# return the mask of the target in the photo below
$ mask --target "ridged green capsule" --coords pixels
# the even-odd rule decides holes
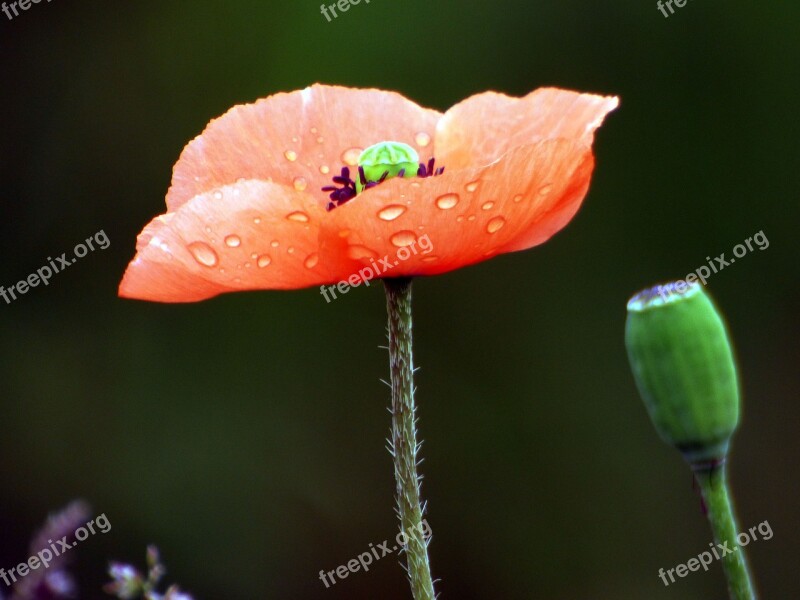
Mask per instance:
[[[725,325],[718,311],[701,286],[680,281],[642,291],[629,300],[625,337],[628,356],[638,389],[656,428],[663,439],[679,449],[690,464],[704,463],[723,460],[727,454],[730,439],[739,422],[739,388],[735,362]]]
[[[363,168],[367,182],[377,182],[383,177],[384,173],[388,173],[387,179],[398,176],[402,170],[406,178],[416,177],[419,166],[419,157],[417,152],[410,146],[404,143],[388,141],[375,144],[365,149],[359,156],[358,165]],[[356,188],[359,193],[363,190],[364,186],[357,175],[356,180]]]

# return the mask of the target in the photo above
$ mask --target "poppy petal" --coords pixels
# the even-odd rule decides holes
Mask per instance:
[[[327,240],[321,235],[320,226],[327,214],[315,196],[269,182],[249,180],[220,188],[195,197],[175,211],[154,219],[139,236],[136,257],[130,264],[120,285],[119,294],[123,297],[164,302],[188,302],[209,298],[224,292],[260,289],[290,289],[337,281],[358,266],[343,253],[344,241],[339,238]]]
[[[509,152],[501,159],[488,166],[470,168],[420,180],[393,179],[362,193],[355,199],[333,211],[323,225],[347,240],[349,257],[360,261],[362,266],[375,265],[379,257],[388,259],[378,263],[391,268],[378,276],[433,275],[481,261],[498,254],[529,248],[545,241],[564,226],[577,211],[588,189],[594,162],[591,148],[577,140],[555,139],[523,146]]]
[[[475,165],[488,165],[513,148],[545,139],[565,138],[578,140],[590,146],[593,139],[593,133],[601,124],[606,114],[618,106],[619,100],[615,97],[607,97],[552,88],[541,88],[519,99],[495,92],[481,93],[468,98],[447,111],[437,125],[436,136],[437,160],[449,169],[457,169]]]
[[[173,211],[197,195],[245,179],[258,179],[316,192],[329,183],[342,164],[355,165],[361,150],[373,144],[388,140],[405,141],[426,156],[432,153],[435,127],[442,113],[421,107],[397,93],[372,89],[355,89],[317,84],[300,91],[275,94],[251,104],[236,106],[220,117],[210,122],[204,132],[187,145],[174,168],[171,188],[167,195],[168,210]]]

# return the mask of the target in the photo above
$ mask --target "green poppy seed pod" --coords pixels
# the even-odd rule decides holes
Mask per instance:
[[[690,464],[720,461],[726,457],[730,439],[738,424],[739,412],[739,389],[734,357],[723,320],[712,302],[700,285],[679,281],[640,292],[629,301],[625,336],[628,356],[638,389],[656,428],[663,439],[679,449]]]
[[[365,149],[359,156],[358,165],[363,168],[367,182],[377,182],[386,174],[386,179],[398,176],[402,172],[404,178],[416,177],[419,166],[419,155],[411,146],[401,142],[388,141],[375,144]],[[359,193],[365,188],[359,177],[356,177],[356,188]]]

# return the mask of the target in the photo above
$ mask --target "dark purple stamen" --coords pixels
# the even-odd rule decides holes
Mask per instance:
[[[355,197],[358,193],[356,183],[350,176],[350,168],[345,166],[341,170],[340,175],[334,176],[331,181],[338,185],[321,187],[322,192],[329,192],[330,201],[326,204],[326,210],[330,211]],[[420,163],[417,172],[418,177],[423,178],[441,175],[444,171],[444,166],[435,169],[435,158],[431,157],[427,163]],[[364,167],[358,166],[358,178],[363,189],[370,189],[382,183],[388,178],[389,172],[385,171],[378,181],[368,181],[365,175]],[[405,168],[396,175],[401,178],[405,176]]]

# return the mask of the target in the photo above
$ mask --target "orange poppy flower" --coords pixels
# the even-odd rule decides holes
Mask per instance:
[[[519,99],[492,92],[474,95],[443,113],[421,107],[395,92],[315,85],[300,91],[277,94],[247,105],[237,106],[209,124],[204,132],[187,145],[175,167],[166,200],[168,212],[155,218],[138,236],[136,256],[127,269],[118,292],[124,297],[165,302],[194,302],[226,292],[262,289],[292,289],[351,280],[355,274],[393,277],[437,274],[540,244],[566,225],[577,211],[587,191],[594,163],[592,145],[594,132],[619,99],[545,87]],[[370,186],[353,198],[338,196],[332,183],[347,187],[350,170],[359,178],[357,161],[364,148],[389,140],[408,144],[422,160],[418,177],[395,177]]]

